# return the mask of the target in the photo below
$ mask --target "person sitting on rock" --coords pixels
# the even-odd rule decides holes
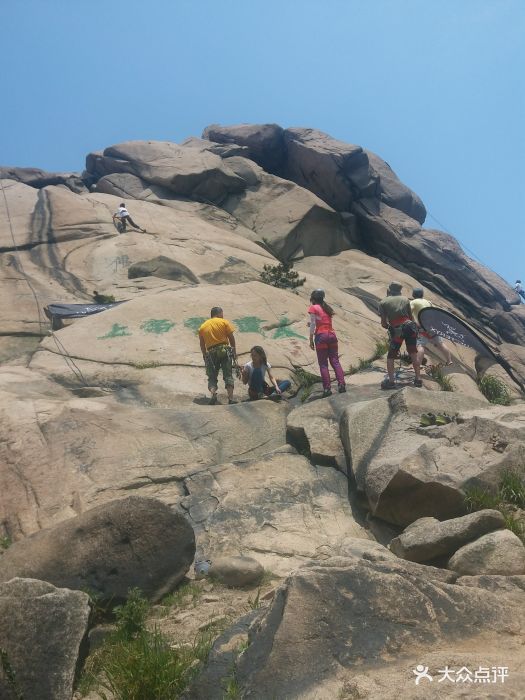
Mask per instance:
[[[316,350],[323,386],[323,398],[332,395],[330,375],[328,367],[328,361],[334,370],[338,384],[339,393],[346,393],[346,387],[343,370],[339,361],[338,348],[338,340],[332,326],[332,319],[334,312],[331,306],[326,303],[324,289],[317,289],[312,292],[308,312],[310,321],[309,325],[310,331],[310,348]]]
[[[290,388],[291,382],[288,380],[277,381],[273,376],[271,372],[271,366],[267,359],[264,349],[260,346],[253,346],[250,351],[252,360],[245,364],[242,370],[242,380],[244,384],[248,384],[248,391],[250,400],[255,400],[270,396],[275,393],[280,399],[282,392]],[[265,380],[266,373],[272,385],[271,387]]]
[[[387,290],[387,296],[379,302],[379,310],[381,317],[381,325],[388,330],[390,338],[390,344],[387,356],[387,364],[388,378],[385,378],[381,384],[381,389],[392,389],[396,388],[394,372],[394,361],[399,355],[401,346],[404,341],[412,362],[415,374],[414,386],[421,387],[422,383],[420,376],[420,365],[417,352],[417,343],[418,329],[412,315],[409,299],[401,295],[402,287],[400,283],[392,281]]]
[[[521,280],[517,280],[514,286],[514,288],[517,294],[525,301],[525,292],[522,287],[521,284]]]
[[[417,349],[418,359],[420,366],[424,364],[425,348],[429,343],[437,349],[441,349],[445,353],[447,365],[452,365],[452,357],[451,352],[441,336],[436,333],[430,333],[424,330],[419,323],[419,314],[422,309],[433,305],[431,302],[423,298],[425,291],[421,288],[413,288],[412,293],[413,298],[410,302],[410,306],[413,317],[418,326]]]
[[[210,318],[201,325],[198,331],[201,349],[208,378],[208,388],[211,393],[210,405],[217,404],[218,378],[219,373],[221,369],[228,397],[228,404],[236,403],[233,398],[234,385],[233,370],[233,364],[236,360],[236,347],[234,335],[235,329],[231,322],[223,318],[223,309],[219,307],[212,307],[210,314]]]
[[[119,206],[118,211],[114,213],[113,217],[113,221],[116,225],[120,233],[126,232],[126,228],[127,224],[140,231],[144,233],[147,231],[139,227],[132,219],[123,201]]]

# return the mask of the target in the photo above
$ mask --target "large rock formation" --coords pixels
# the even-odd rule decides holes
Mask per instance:
[[[193,530],[186,520],[155,499],[134,496],[99,506],[79,516],[37,533],[14,544],[0,557],[0,581],[7,581],[14,577],[44,580],[57,586],[89,591],[104,603],[114,605],[126,600],[129,589],[138,588],[149,598],[158,600],[171,591],[187,572],[195,555],[195,542]]]
[[[85,650],[81,649],[87,633],[90,610],[88,594],[82,592],[59,588],[43,581],[24,578],[14,578],[10,581],[0,583],[0,644],[2,656],[0,667],[0,697],[4,700],[18,700],[22,698],[45,700],[71,700],[79,655],[85,658]]]
[[[516,697],[524,676],[519,661],[522,652],[520,640],[525,624],[524,609],[517,598],[502,591],[496,593],[446,582],[430,568],[413,564],[408,569],[402,561],[370,561],[355,557],[330,559],[322,564],[305,566],[290,576],[278,591],[272,604],[252,625],[249,632],[249,645],[236,664],[235,675],[242,697],[265,700],[276,697],[319,698],[350,697],[414,697],[416,667],[426,668],[436,680],[444,675],[437,670],[448,666],[456,679],[460,666],[504,666],[511,669],[511,677],[505,683],[506,697]],[[222,689],[209,681],[206,672],[196,684],[192,697],[222,698]],[[351,687],[368,688],[366,694],[352,694]],[[481,690],[478,697],[490,697]]]
[[[265,125],[213,126],[180,144],[151,141],[125,142],[88,155],[83,175],[0,168],[0,290],[0,536],[0,580],[17,575],[37,576],[60,585],[89,588],[116,603],[135,585],[156,601],[187,573],[194,553],[223,572],[242,574],[262,588],[256,594],[224,588],[206,598],[232,620],[251,607],[263,606],[228,629],[196,688],[197,698],[221,696],[249,624],[252,644],[239,658],[233,679],[247,697],[354,698],[412,697],[412,669],[424,661],[434,672],[461,659],[466,664],[517,667],[524,587],[519,576],[465,574],[521,571],[522,544],[506,530],[482,535],[504,523],[498,513],[465,515],[465,489],[495,490],[503,471],[525,463],[524,415],[518,383],[509,393],[512,406],[493,408],[477,388],[477,374],[487,372],[510,384],[503,367],[456,343],[452,348],[454,366],[441,369],[455,392],[440,392],[439,377],[423,376],[423,389],[401,389],[414,381],[411,367],[397,368],[398,393],[381,392],[386,338],[376,308],[392,278],[401,280],[406,292],[421,285],[431,302],[468,318],[498,351],[515,378],[525,381],[525,313],[513,291],[499,277],[469,259],[449,234],[422,228],[426,211],[421,201],[376,154],[311,129]],[[197,330],[217,304],[234,324],[239,365],[247,361],[253,345],[263,345],[276,378],[292,378],[293,390],[280,402],[247,400],[246,387],[236,381],[236,405],[228,405],[221,381],[218,405],[211,406]],[[333,309],[341,363],[347,375],[347,392],[322,401],[316,356],[309,346],[306,314],[312,289],[321,287]],[[90,304],[97,293],[124,303],[72,322],[50,335],[43,307],[54,302]],[[181,645],[210,623],[203,608],[155,619]],[[263,267],[292,259],[305,284],[293,289],[262,284]],[[80,614],[62,676],[70,694],[71,672],[85,625]],[[122,200],[141,229],[119,234],[111,218]],[[422,412],[458,414],[450,425],[420,428]],[[456,571],[400,560],[384,546],[394,539],[392,549],[402,556],[446,566]],[[47,688],[46,670],[39,663],[34,678]],[[271,590],[268,581],[291,575],[280,590]],[[521,683],[520,671],[512,670],[511,694]],[[517,532],[522,514],[516,504],[513,513]],[[56,593],[38,588],[38,600]]]

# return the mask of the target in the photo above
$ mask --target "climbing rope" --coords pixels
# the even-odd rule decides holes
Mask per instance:
[[[23,266],[15,236],[7,198],[3,181],[3,179],[0,179],[0,187],[1,187],[13,246],[13,250],[16,258],[18,267],[22,274],[33,296],[37,310],[40,334],[39,332],[40,337],[44,337],[46,333],[42,330],[45,323],[43,319],[42,312],[35,290]],[[89,386],[81,371],[63,344],[56,336],[51,328],[49,332],[57,347],[58,352],[63,358],[67,366],[84,386]]]

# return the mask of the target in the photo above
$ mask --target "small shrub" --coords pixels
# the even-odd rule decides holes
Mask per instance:
[[[373,355],[371,361],[377,360],[383,358],[384,354],[388,352],[390,346],[389,342],[387,339],[380,341],[376,341],[376,347]]]
[[[481,392],[488,400],[491,403],[499,405],[510,405],[510,393],[506,384],[497,377],[490,375],[485,375],[481,377],[478,377],[477,383]]]
[[[370,368],[372,365],[373,360],[371,359],[358,358],[358,362],[357,366],[351,365],[350,366],[347,374],[352,375],[360,372]]]
[[[469,512],[473,512],[485,509],[497,509],[500,503],[500,499],[499,496],[492,493],[489,490],[476,487],[465,490],[464,502]]]
[[[321,381],[321,376],[315,375],[300,367],[295,367],[293,371],[296,381],[299,386],[299,391],[302,392],[300,398],[301,402],[304,402],[310,396],[313,385]]]
[[[439,385],[442,391],[452,392],[454,389],[451,381],[448,377],[444,375],[441,367],[437,365],[430,367],[429,372],[429,376],[433,378]]]
[[[12,542],[10,537],[8,536],[0,536],[0,549],[5,550],[9,548],[11,546]]]
[[[520,472],[515,470],[507,470],[502,474],[499,491],[500,491],[501,499],[506,502],[514,505],[522,509],[525,509],[525,485],[524,472]]]
[[[261,281],[275,287],[285,289],[295,289],[305,284],[306,278],[300,278],[298,272],[293,269],[293,263],[282,262],[277,265],[264,265],[263,270],[260,274]]]
[[[505,520],[505,527],[515,534],[525,545],[525,525],[521,522],[515,518],[513,514],[507,510],[501,510],[503,516]]]
[[[525,488],[524,471],[512,469],[504,472],[501,476],[496,493],[477,487],[465,490],[464,501],[468,511],[471,512],[489,508],[499,510],[505,519],[505,527],[513,532],[525,543],[525,523],[517,518],[515,514],[515,508],[525,508]]]
[[[255,598],[253,599],[249,597],[247,602],[250,609],[253,610],[259,609],[262,605],[260,597],[261,592],[261,588],[259,585]]]
[[[146,618],[150,610],[150,604],[142,595],[141,591],[137,588],[129,590],[127,602],[123,605],[115,607],[114,611],[116,619],[117,635],[123,639],[128,640],[132,639],[145,630],[145,626]]]

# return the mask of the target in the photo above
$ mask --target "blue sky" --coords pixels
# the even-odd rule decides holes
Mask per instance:
[[[372,150],[388,162],[402,180],[421,196],[430,214],[459,239],[466,249],[509,281],[525,277],[525,1],[519,0],[152,0],[0,0],[0,40],[4,57],[0,119],[0,164],[38,167],[49,170],[82,170],[86,153],[129,139],[179,140],[197,134],[209,123],[275,122],[285,126],[309,126]],[[429,215],[426,226],[440,228]]]

